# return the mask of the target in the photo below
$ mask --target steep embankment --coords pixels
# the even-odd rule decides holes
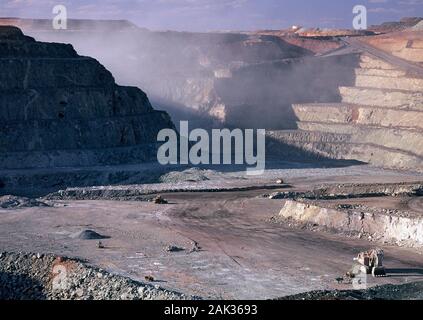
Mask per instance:
[[[134,87],[123,87],[116,84],[112,75],[95,59],[78,55],[71,45],[38,42],[22,33],[17,27],[0,27],[0,147],[0,193],[29,195],[38,194],[45,188],[47,192],[68,186],[111,184],[123,181],[138,173],[136,169],[126,173],[118,168],[114,170],[104,167],[109,165],[136,164],[157,159],[157,133],[164,128],[175,128],[167,113],[154,110],[144,92]]]
[[[291,107],[291,103],[321,102],[336,98],[339,94],[336,89],[342,85],[352,85],[351,72],[343,72],[345,65],[352,70],[357,63],[336,57],[329,58],[324,62],[313,57],[314,53],[339,47],[339,41],[330,41],[305,38],[282,37],[277,34],[255,33],[198,33],[176,32],[153,32],[136,27],[126,22],[82,21],[69,20],[68,30],[57,32],[45,21],[33,20],[14,20],[14,24],[22,26],[27,33],[41,40],[68,43],[72,43],[79,52],[99,59],[113,74],[122,83],[138,86],[146,90],[153,102],[171,113],[174,120],[189,119],[194,126],[209,127],[214,121],[214,126],[232,126],[248,128],[263,128],[290,129],[295,128],[295,118]]]
[[[158,131],[163,128],[172,128],[173,124],[167,114],[153,109],[145,93],[137,88],[117,86],[110,72],[95,60],[91,58],[79,56],[70,45],[38,42],[31,38],[23,35],[21,31],[14,27],[0,27],[0,99],[2,107],[0,111],[0,169],[11,169],[61,167],[131,163],[137,163],[155,158],[156,138]]]
[[[157,285],[138,282],[122,276],[111,274],[104,270],[90,266],[80,261],[52,255],[46,255],[38,253],[11,253],[1,252],[0,257],[0,300],[7,300],[124,300],[174,300],[197,299],[197,298],[161,288]]]
[[[386,62],[366,54],[362,54],[360,65],[355,71],[354,86],[339,86],[340,100],[331,103],[309,104],[294,104],[293,109],[298,121],[298,127],[301,131],[297,135],[298,139],[289,139],[293,133],[281,131],[271,133],[275,139],[295,145],[312,153],[316,153],[326,157],[345,159],[354,159],[389,168],[423,171],[423,132],[421,124],[423,120],[423,79],[409,74],[397,67]],[[307,138],[311,134],[317,137],[312,142]]]
[[[356,184],[342,184],[324,185],[308,192],[277,192],[269,196],[273,199],[286,199],[278,216],[274,217],[274,221],[280,221],[294,226],[305,227],[314,230],[339,233],[356,238],[364,238],[381,243],[421,248],[423,244],[423,235],[421,231],[423,227],[422,211],[421,207],[423,186],[421,182],[410,183]]]
[[[46,23],[17,20],[15,24],[21,24],[39,39],[73,43],[81,52],[98,57],[121,81],[144,87],[160,106],[172,111],[175,121],[189,118],[193,127],[208,127],[220,125],[245,128],[288,129],[292,131],[269,131],[269,157],[273,151],[287,159],[294,153],[300,159],[311,156],[341,159],[352,159],[390,168],[422,171],[422,128],[423,80],[414,74],[377,56],[361,53],[345,41],[333,37],[339,31],[298,31],[295,35],[283,36],[277,32],[199,34],[174,32],[151,32],[123,22],[113,24],[114,31],[108,22],[70,21],[68,31],[56,32]],[[412,52],[411,57],[420,57],[419,31],[359,38],[383,49],[400,57],[405,57],[403,52]],[[344,55],[334,51],[324,56],[314,56],[326,43],[329,48],[336,48],[343,42]],[[417,22],[412,19],[401,24],[406,25]]]
[[[414,29],[398,32],[388,34],[384,34],[369,38],[360,39],[370,45],[380,49],[397,57],[419,64],[423,67],[423,28],[419,29],[417,25]]]

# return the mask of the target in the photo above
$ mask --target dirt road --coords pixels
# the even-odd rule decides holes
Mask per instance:
[[[413,75],[419,77],[423,77],[423,67],[416,64],[394,56],[388,53],[363,42],[358,39],[354,38],[343,38],[343,40],[351,50],[366,52],[395,66],[403,70],[407,71],[408,74]]]
[[[0,250],[48,252],[83,258],[96,265],[141,280],[148,275],[154,276],[157,285],[180,290],[187,293],[214,298],[256,299],[273,298],[318,289],[352,288],[338,285],[334,279],[343,275],[352,264],[352,259],[356,253],[373,245],[364,240],[350,239],[298,230],[270,223],[268,219],[280,211],[282,201],[257,198],[255,196],[267,190],[243,192],[215,193],[181,193],[162,195],[171,202],[167,205],[137,202],[97,201],[72,201],[58,202],[52,208],[31,208],[16,210],[0,210]],[[387,255],[386,264],[391,271],[388,278],[375,280],[369,278],[369,284],[400,283],[423,279],[423,256],[417,250],[389,247],[385,247]],[[97,249],[97,241],[75,239],[71,236],[82,229],[91,229],[112,238],[104,241],[106,249]],[[187,250],[173,253],[164,250],[167,245],[176,245]],[[190,253],[195,241],[201,249]]]

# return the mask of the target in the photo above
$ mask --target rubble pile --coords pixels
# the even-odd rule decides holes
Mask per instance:
[[[4,253],[0,254],[0,300],[55,300],[59,299],[82,300],[181,300],[198,298],[167,290],[151,283],[147,284],[139,282],[120,276],[111,274],[102,269],[91,267],[82,262],[52,255],[25,253]]]

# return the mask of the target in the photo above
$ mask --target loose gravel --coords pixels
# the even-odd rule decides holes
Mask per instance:
[[[385,285],[363,290],[349,290],[341,291],[337,290],[331,291],[314,291],[297,295],[289,296],[278,299],[279,300],[423,300],[423,282],[416,282],[400,285]]]
[[[83,261],[50,255],[27,253],[12,253],[2,252],[0,256],[0,300],[182,300],[199,298],[172,291],[162,288],[157,285],[138,282],[122,276],[111,274],[104,270],[89,266]]]
[[[47,203],[33,199],[28,198],[24,197],[19,197],[11,195],[7,195],[5,196],[1,196],[0,199],[0,208],[7,209],[23,208],[28,207],[46,207],[50,206]]]

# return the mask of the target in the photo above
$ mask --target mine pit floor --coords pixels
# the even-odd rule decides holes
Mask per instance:
[[[157,191],[169,204],[161,204],[145,201],[119,201],[107,198],[96,200],[44,200],[51,206],[0,209],[0,251],[15,252],[37,252],[79,258],[97,267],[140,281],[145,281],[145,276],[154,279],[153,285],[195,296],[218,299],[271,299],[315,290],[352,289],[352,285],[338,283],[336,279],[343,276],[351,267],[356,253],[373,248],[375,244],[364,239],[350,238],[340,235],[293,228],[280,224],[271,223],[269,219],[279,213],[286,200],[272,200],[262,196],[270,191],[265,189],[227,190],[223,192],[207,192],[204,182],[215,187],[226,186],[219,173],[216,178],[209,176],[207,181],[191,182],[191,189],[198,186],[203,192],[161,192],[174,186],[180,188],[175,182],[165,183]],[[366,167],[353,167],[338,169],[269,170],[259,179],[243,179],[244,173],[226,175],[225,182],[234,179],[236,188],[245,186],[274,185],[277,179],[282,178],[288,183],[278,191],[294,190],[299,191],[312,190],[318,186],[330,183],[393,183],[422,181],[422,176],[418,176]],[[385,264],[388,272],[388,278],[368,278],[368,287],[387,284],[401,284],[423,280],[423,254],[422,250],[381,244],[386,254]],[[73,236],[83,230],[91,230],[107,237],[99,247],[98,240],[84,240]],[[400,207],[399,198],[390,203],[384,201],[384,207]],[[344,203],[372,203],[370,199],[348,200]],[[412,201],[407,204],[410,208],[421,205]],[[168,251],[169,245],[183,250]],[[150,185],[149,195],[158,186]]]
[[[280,210],[281,201],[246,197],[239,198],[233,193],[221,194],[171,194],[165,195],[169,205],[158,205],[142,202],[96,201],[57,201],[52,208],[30,208],[0,211],[0,250],[15,251],[47,252],[86,259],[92,264],[113,272],[143,281],[146,276],[152,276],[158,286],[208,298],[239,299],[258,299],[273,298],[315,290],[340,289],[351,289],[351,286],[338,284],[334,279],[343,275],[353,264],[352,258],[359,252],[374,246],[365,240],[349,239],[338,236],[293,229],[270,223],[266,220]],[[368,280],[370,286],[390,283],[399,284],[423,279],[423,255],[419,250],[384,246],[387,257],[385,263],[388,269],[388,278]],[[79,240],[70,236],[83,229],[92,229],[111,238],[103,241],[104,249],[99,249],[95,240]],[[167,252],[164,248],[169,245],[175,245],[186,250],[178,252]],[[200,250],[190,252],[196,242]]]

